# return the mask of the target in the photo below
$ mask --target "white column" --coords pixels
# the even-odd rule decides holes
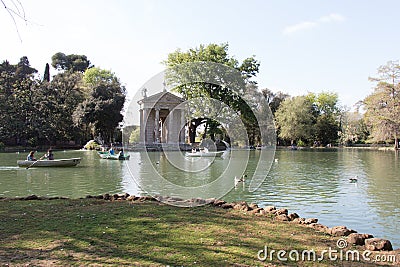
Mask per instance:
[[[145,143],[146,145],[147,139],[147,127],[148,113],[148,109],[144,108],[143,111],[143,125],[142,123],[143,127],[143,143]]]
[[[154,129],[155,133],[155,142],[160,142],[159,125],[159,116],[160,110],[161,109],[157,108],[155,110],[155,125]]]
[[[143,109],[141,109],[139,110],[140,116],[140,143],[144,143],[144,129],[145,125],[144,127],[143,113]]]
[[[185,125],[186,121],[185,118],[185,114],[184,109],[180,109],[181,116],[180,131],[180,135],[179,142],[181,143],[185,143]]]
[[[173,117],[174,113],[173,115],[173,110],[170,110],[169,113],[168,117],[167,132],[168,132],[167,134],[167,138],[166,142],[169,143],[173,143],[174,138],[173,135]]]

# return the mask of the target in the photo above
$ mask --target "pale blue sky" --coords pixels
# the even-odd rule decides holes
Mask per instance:
[[[377,68],[390,60],[399,60],[400,38],[399,32],[400,26],[400,1],[310,1],[257,1],[209,0],[205,1],[163,0],[138,1],[134,0],[107,1],[103,0],[68,1],[52,0],[20,0],[25,10],[26,17],[30,22],[26,24],[17,19],[21,42],[10,17],[4,9],[0,13],[0,60],[8,60],[15,65],[21,56],[27,56],[31,64],[43,75],[45,63],[51,63],[51,56],[57,52],[83,54],[96,66],[113,71],[127,87],[130,98],[150,78],[164,69],[160,62],[166,59],[167,54],[179,48],[184,50],[203,44],[229,42],[229,53],[240,61],[253,54],[262,63],[257,80],[260,88],[268,88],[275,92],[279,90],[294,95],[325,91],[337,92],[343,105],[351,106],[371,92],[373,85],[367,77],[376,75]],[[4,0],[11,6],[11,0]]]

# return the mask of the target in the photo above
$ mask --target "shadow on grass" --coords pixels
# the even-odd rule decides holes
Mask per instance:
[[[106,265],[175,266],[179,265],[190,266],[220,266],[230,265],[251,266],[267,264],[258,260],[257,253],[267,245],[274,250],[287,249],[309,250],[313,248],[317,250],[335,245],[333,240],[310,229],[291,224],[275,223],[272,219],[209,206],[192,208],[180,208],[161,204],[157,202],[109,202],[91,199],[74,200],[30,201],[0,201],[0,264],[67,265]],[[321,263],[320,266],[335,266],[335,264]],[[274,259],[268,263],[283,264]],[[299,265],[294,262],[284,264]]]

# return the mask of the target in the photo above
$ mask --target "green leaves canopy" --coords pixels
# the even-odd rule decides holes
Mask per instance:
[[[391,139],[395,139],[395,148],[399,149],[398,139],[400,135],[400,66],[398,62],[394,61],[389,61],[386,65],[382,66],[378,69],[378,78],[370,78],[370,80],[377,83],[373,93],[366,97],[363,102],[366,109],[365,117],[367,123],[371,128],[371,134],[374,141],[386,141]]]

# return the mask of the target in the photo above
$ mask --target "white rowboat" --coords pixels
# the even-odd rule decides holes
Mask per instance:
[[[186,156],[191,157],[221,157],[223,155],[224,151],[209,152],[211,151],[206,152],[198,151],[200,152],[196,152],[186,153]]]

